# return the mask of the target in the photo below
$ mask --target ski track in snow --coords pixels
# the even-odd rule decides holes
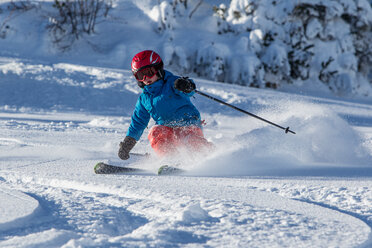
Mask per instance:
[[[275,247],[290,246],[313,247],[314,243],[319,247],[350,247],[367,241],[371,226],[370,199],[364,197],[370,193],[371,182],[357,182],[351,187],[340,187],[344,182],[288,180],[281,182],[277,179],[259,179],[247,178],[225,179],[189,177],[123,176],[98,176],[92,174],[91,167],[94,161],[76,161],[66,160],[64,164],[73,162],[64,173],[50,173],[52,167],[60,166],[58,162],[46,164],[38,168],[46,173],[37,172],[32,176],[32,169],[2,173],[4,180],[13,187],[29,194],[39,201],[42,210],[28,222],[28,226],[17,229],[16,235],[12,235],[14,229],[4,233],[2,237],[12,236],[25,236],[26,240],[36,233],[44,234],[49,233],[51,240],[41,240],[41,246],[50,243],[89,246],[140,246],[144,244],[151,246],[176,246],[185,244],[240,247],[244,246]],[[17,237],[1,242],[0,245],[17,244]],[[289,198],[302,199],[296,201]]]
[[[299,96],[277,92],[258,90],[231,86],[229,94],[222,85],[200,80],[200,88],[208,93],[278,122],[288,124],[297,132],[296,136],[283,135],[281,131],[248,117],[243,116],[200,97],[194,98],[208,124],[205,128],[206,136],[218,146],[220,155],[205,158],[202,162],[188,165],[192,173],[187,176],[123,175],[95,175],[92,168],[97,161],[116,158],[117,146],[130,122],[130,111],[114,110],[115,99],[105,109],[97,106],[106,100],[106,95],[91,89],[120,90],[121,97],[129,95],[127,105],[135,98],[135,87],[125,72],[114,70],[62,64],[52,66],[19,64],[16,69],[24,78],[16,80],[18,84],[29,84],[38,90],[40,80],[45,81],[50,72],[57,71],[56,89],[53,85],[44,88],[44,93],[65,98],[66,81],[93,79],[84,85],[74,82],[73,97],[80,96],[92,104],[80,110],[72,102],[62,107],[57,100],[51,110],[34,99],[25,99],[26,106],[18,106],[18,99],[0,107],[0,190],[6,199],[18,198],[32,203],[32,208],[17,211],[25,216],[14,216],[14,220],[1,226],[0,247],[179,247],[371,247],[372,208],[371,175],[358,172],[358,166],[363,166],[370,173],[368,164],[372,150],[372,105],[363,103]],[[355,167],[356,177],[310,177],[307,173],[293,176],[272,174],[278,167],[290,171],[305,165],[311,170],[333,166],[340,171],[346,170],[341,159],[349,160],[348,166]],[[145,138],[135,147],[134,152],[152,152]],[[121,79],[125,81],[125,87],[118,83],[106,84],[109,76],[113,81]],[[323,155],[316,152],[328,146],[335,148]],[[323,161],[331,156],[342,156],[340,160]],[[360,152],[353,152],[348,143],[358,147]],[[0,95],[5,97],[12,90],[7,88]],[[5,63],[2,68],[13,70]],[[97,101],[88,100],[96,96]],[[295,149],[300,142],[302,147]]]
[[[143,245],[169,247],[177,246],[282,247],[313,247],[314,243],[319,247],[350,247],[368,242],[372,220],[371,206],[372,198],[370,180],[334,180],[262,178],[183,177],[179,176],[165,177],[132,175],[124,176],[98,176],[93,173],[92,167],[100,158],[110,156],[121,136],[119,130],[90,125],[91,121],[82,121],[75,125],[58,124],[64,128],[54,128],[58,114],[44,115],[44,119],[50,118],[54,121],[32,121],[32,114],[23,114],[23,120],[9,126],[9,120],[13,114],[8,113],[8,120],[0,120],[1,127],[0,137],[20,137],[16,139],[2,138],[2,146],[8,155],[20,153],[21,157],[8,158],[1,156],[1,178],[2,186],[25,192],[39,202],[39,210],[19,225],[5,231],[0,238],[0,246],[40,247],[59,246],[118,246],[135,247]],[[115,123],[116,117],[112,117],[111,122]]]

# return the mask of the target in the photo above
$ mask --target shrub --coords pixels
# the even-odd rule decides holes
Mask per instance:
[[[89,35],[95,33],[96,24],[102,19],[106,18],[109,11],[112,7],[112,1],[102,0],[55,0],[53,6],[59,12],[54,16],[49,18],[50,23],[48,27],[54,43],[61,49],[64,50],[69,49],[74,42],[79,39],[85,34]]]

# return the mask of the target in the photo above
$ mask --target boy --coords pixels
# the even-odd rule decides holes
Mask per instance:
[[[147,126],[151,116],[157,124],[151,128],[149,132],[148,137],[151,146],[160,157],[169,156],[177,154],[179,148],[185,148],[190,151],[200,151],[212,148],[214,146],[204,138],[201,126],[202,124],[200,114],[196,107],[191,103],[190,98],[194,93],[196,86],[192,80],[175,76],[170,72],[163,69],[163,62],[160,56],[156,52],[149,50],[145,50],[135,55],[132,60],[131,66],[132,72],[136,79],[138,84],[143,90],[137,101],[126,137],[120,144],[118,155],[121,159],[125,160],[129,158],[129,153],[141,136],[144,130]]]

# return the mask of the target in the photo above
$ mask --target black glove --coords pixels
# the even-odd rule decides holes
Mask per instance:
[[[122,160],[126,160],[130,158],[129,153],[135,145],[137,141],[133,138],[129,136],[126,136],[123,142],[120,142],[120,147],[118,153],[119,158],[121,158]]]
[[[183,77],[176,79],[174,83],[174,88],[185,93],[189,93],[196,89],[196,86],[194,82],[186,77]]]

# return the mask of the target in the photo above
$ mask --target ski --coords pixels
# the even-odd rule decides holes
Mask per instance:
[[[129,159],[125,161],[117,159],[109,160],[103,162],[103,161],[98,162],[94,167],[94,172],[97,174],[110,174],[131,173],[142,172],[146,171],[144,169],[136,168],[136,165],[138,165],[142,163],[142,162],[150,157],[150,154],[146,153],[130,153],[130,157]]]
[[[143,164],[148,164],[150,156],[151,155],[147,153],[143,154],[139,153],[130,153],[130,159],[125,161],[119,160],[115,160],[101,161],[97,163],[94,167],[94,172],[97,174],[119,174],[142,173],[146,173],[155,174],[147,169],[143,169],[136,166],[142,167]],[[172,161],[154,161],[157,165],[164,164],[160,166],[157,172],[157,175],[174,175],[181,174],[187,171],[179,168],[180,163]],[[174,164],[172,166],[166,164]]]
[[[126,167],[111,165],[106,163],[100,162],[96,164],[94,168],[94,172],[97,174],[121,174],[132,173],[145,172],[146,170],[138,168],[132,167]],[[176,175],[181,174],[187,172],[184,170],[179,168],[166,165],[162,165],[158,170],[158,175]]]
[[[144,172],[145,170],[138,168],[130,167],[126,167],[116,166],[108,164],[101,162],[100,162],[96,164],[94,168],[94,172],[97,174],[114,174],[127,173]]]
[[[174,175],[181,174],[187,171],[184,170],[176,167],[165,165],[164,165],[162,166],[158,169],[158,175]]]

